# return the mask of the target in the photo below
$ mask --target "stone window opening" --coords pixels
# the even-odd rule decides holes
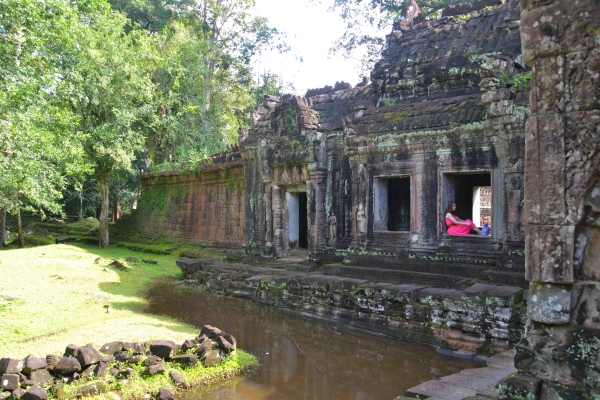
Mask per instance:
[[[454,201],[457,207],[456,211],[456,215],[464,220],[468,219],[472,220],[477,227],[481,229],[486,222],[491,229],[492,227],[492,216],[493,212],[492,197],[492,184],[490,172],[479,172],[475,173],[454,173],[444,174],[444,198],[443,209],[445,210],[449,202]]]
[[[308,235],[307,192],[291,192],[287,191],[286,196],[288,223],[287,227],[289,242],[289,248],[294,249],[300,248],[304,249],[308,248]]]
[[[379,177],[374,180],[374,231],[411,232],[411,200],[412,196],[411,189],[411,180],[410,176],[396,176],[392,177]]]

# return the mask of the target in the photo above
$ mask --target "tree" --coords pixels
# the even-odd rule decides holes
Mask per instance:
[[[9,211],[20,216],[20,210],[25,209],[42,212],[46,210],[60,212],[61,191],[69,179],[77,179],[85,170],[81,151],[73,137],[74,117],[63,109],[55,94],[58,81],[62,73],[61,59],[69,45],[68,28],[74,20],[75,15],[69,5],[59,0],[50,0],[43,3],[31,0],[26,1],[4,0],[0,2],[0,101],[0,209]],[[20,218],[18,218],[20,245],[24,244]]]
[[[228,145],[236,141],[238,128],[250,125],[250,114],[255,105],[252,93],[253,82],[250,61],[257,52],[266,47],[277,47],[283,51],[288,48],[280,40],[280,32],[269,27],[266,19],[249,15],[249,11],[255,2],[250,0],[207,0],[195,2],[170,2],[174,11],[170,20],[163,21],[165,28],[157,37],[161,59],[152,79],[159,89],[157,95],[158,117],[149,128],[146,148],[152,163],[178,162],[194,165],[211,154],[222,150]],[[119,5],[132,18],[141,13],[143,7],[132,0],[123,0]]]
[[[129,168],[136,151],[142,149],[145,140],[144,129],[147,123],[151,123],[155,115],[153,98],[154,86],[150,79],[155,63],[155,38],[135,26],[126,34],[125,29],[127,19],[121,13],[111,10],[107,3],[97,1],[93,10],[83,10],[77,29],[70,29],[76,35],[77,51],[73,53],[68,61],[70,65],[69,71],[59,86],[59,93],[65,98],[71,110],[78,118],[77,132],[84,151],[92,167],[101,197],[100,228],[99,247],[109,246],[108,218],[109,202],[109,178],[114,169]]]
[[[451,4],[460,2],[465,3],[470,3],[476,0],[325,0],[330,3],[330,9],[337,11],[346,24],[346,29],[340,38],[335,41],[330,50],[331,53],[340,53],[346,58],[352,58],[358,49],[362,49],[363,53],[361,60],[362,70],[364,74],[371,70],[374,63],[378,60],[385,41],[385,35],[390,32],[393,22],[401,18],[402,10],[412,1],[416,3],[424,16],[431,18],[436,17],[442,9]],[[312,0],[314,1],[323,2],[324,0]]]

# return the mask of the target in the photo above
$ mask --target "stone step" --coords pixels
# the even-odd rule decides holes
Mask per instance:
[[[488,270],[482,271],[479,277],[479,281],[493,284],[513,286],[526,287],[529,285],[525,278],[525,273],[517,271],[493,270]]]
[[[454,288],[459,289],[470,286],[473,282],[473,279],[462,276],[435,274],[424,272],[411,271],[396,269],[396,270],[381,268],[369,268],[354,266],[349,266],[342,264],[328,264],[323,266],[323,274],[337,276],[359,279],[364,279],[373,282],[385,282],[403,284],[421,284],[433,287],[446,288]]]
[[[429,398],[433,397],[437,399],[450,400],[463,400],[465,397],[476,396],[478,391],[471,389],[462,387],[438,380],[428,381],[410,389],[404,393],[404,396],[416,398]]]
[[[296,263],[292,264],[284,265],[284,268],[289,271],[304,272],[311,272],[316,270],[318,266],[317,264],[313,263]]]
[[[484,265],[470,264],[459,262],[432,260],[425,260],[402,258],[395,258],[392,257],[384,259],[380,258],[375,263],[371,257],[369,261],[364,263],[359,259],[357,263],[353,263],[365,268],[371,268],[386,269],[410,271],[423,272],[434,274],[459,276],[473,278],[478,278],[483,271],[490,269],[490,265]]]

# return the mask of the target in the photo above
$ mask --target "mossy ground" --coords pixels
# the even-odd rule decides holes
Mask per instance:
[[[117,341],[146,341],[159,339],[170,340],[180,343],[199,334],[197,328],[166,317],[151,315],[144,312],[146,304],[142,294],[147,283],[168,276],[179,277],[181,273],[175,264],[179,252],[169,255],[144,253],[121,247],[102,249],[89,245],[68,245],[60,244],[16,249],[12,248],[0,251],[0,351],[0,357],[22,358],[31,353],[37,356],[52,354],[62,355],[67,344],[84,345],[91,342],[97,349],[106,342]],[[217,367],[181,371],[191,384],[207,383],[229,377],[256,366],[256,358],[239,350],[237,354]],[[135,399],[141,393],[149,393],[168,383],[168,376],[149,377],[142,379],[144,374],[140,374],[126,387],[120,388],[121,397]],[[138,262],[128,263],[128,269],[120,270],[111,265],[111,258],[123,260],[128,257],[136,257]],[[143,259],[153,259],[157,264],[143,263]],[[115,381],[110,387],[120,389]],[[107,312],[105,306],[110,306],[112,312]]]

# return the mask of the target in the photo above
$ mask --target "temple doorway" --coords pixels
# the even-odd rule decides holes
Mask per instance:
[[[308,248],[308,229],[307,206],[307,192],[287,192],[286,195],[288,218],[288,229],[289,249],[304,248]]]

